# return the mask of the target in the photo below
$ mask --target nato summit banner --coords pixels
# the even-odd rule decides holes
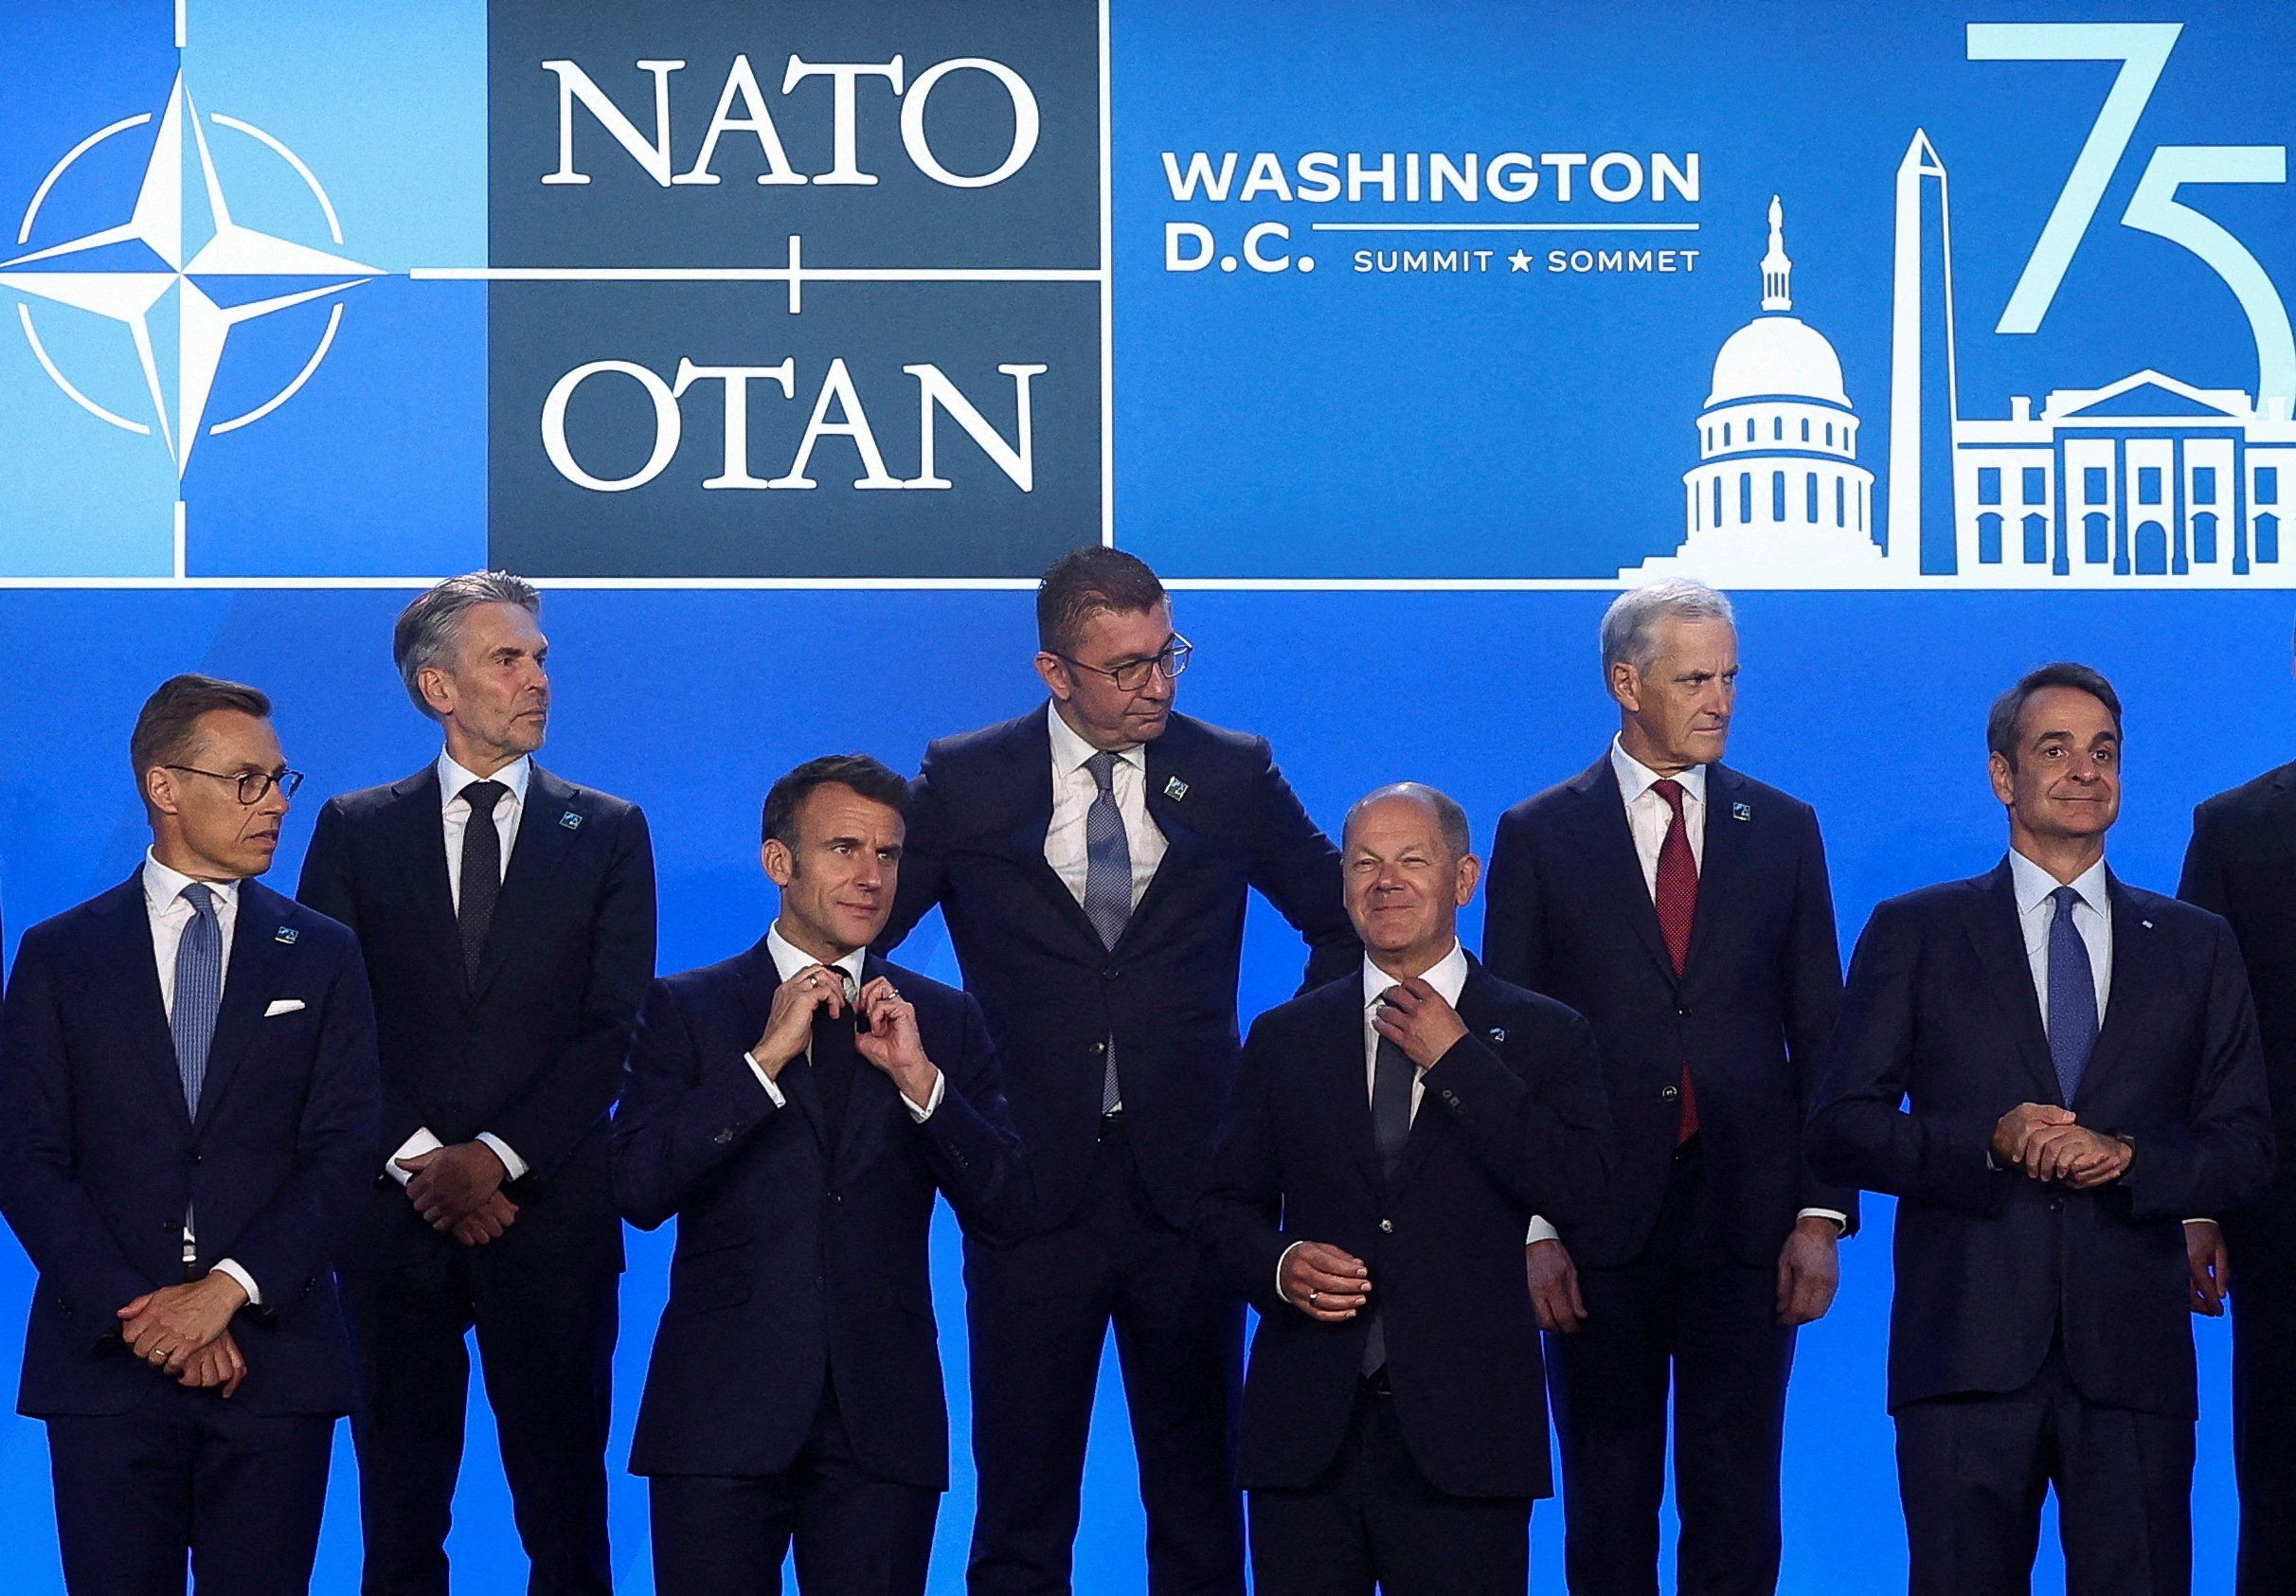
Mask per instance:
[[[1025,580],[1066,546],[1106,537],[1189,581],[1606,583],[1676,570],[1743,587],[2284,585],[2282,475],[2296,462],[2286,101],[2270,78],[2292,24],[2269,6],[2124,21],[2109,8],[1647,7],[1437,8],[1406,19],[1280,5],[1191,14],[1083,5],[592,7],[462,0],[351,8],[186,0],[181,5],[17,7],[6,65],[0,288],[14,313],[0,363],[15,463],[0,485],[0,580],[404,580],[486,562],[547,577],[615,582]]]

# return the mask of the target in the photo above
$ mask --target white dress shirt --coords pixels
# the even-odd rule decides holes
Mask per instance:
[[[785,982],[809,966],[822,962],[787,941],[780,932],[778,919],[767,935],[767,946],[780,982]],[[857,948],[830,965],[845,976],[848,1000],[853,998],[861,989],[866,948]],[[945,1075],[937,1071],[926,1103],[918,1105],[902,1093],[902,1102],[915,1121],[923,1124],[941,1104],[945,1089]],[[783,1106],[786,1100],[779,1085],[748,1050],[742,1055],[777,1108]],[[804,1051],[810,1064],[810,1039]]]
[[[2057,909],[2052,896],[2060,885],[2070,885],[2080,897],[2072,912],[2074,928],[2086,946],[2094,985],[2097,1021],[2101,1028],[2109,995],[2113,949],[2112,928],[2106,865],[2101,859],[2071,883],[2061,884],[2046,870],[2012,849],[2009,855],[2013,889],[2034,987],[2046,1031],[2049,1015],[2048,941]]]
[[[436,765],[441,800],[441,820],[451,902],[458,917],[462,849],[472,807],[463,791],[475,781],[493,780],[509,789],[494,804],[493,817],[499,838],[498,862],[506,877],[531,773],[531,757],[523,755],[487,779],[472,773],[443,750]],[[444,1145],[428,1126],[419,1128],[386,1161],[386,1172],[404,1187],[412,1179],[412,1173],[399,1166],[398,1158],[410,1158]],[[527,1174],[528,1164],[511,1148],[492,1132],[480,1132],[475,1139],[493,1150],[504,1165],[507,1180],[515,1180]]]
[[[1624,805],[1629,828],[1647,890],[1656,904],[1659,857],[1667,833],[1673,822],[1673,808],[1652,789],[1662,777],[1626,752],[1615,736],[1610,748],[1610,761]],[[1682,822],[1695,864],[1702,873],[1707,768],[1694,764],[1672,778],[1681,787]],[[1819,1207],[1800,1210],[1797,1217],[1824,1217],[1846,1230],[1847,1213]],[[1556,1230],[1542,1218],[1533,1220],[1530,1238],[1533,1242],[1558,1239]]]
[[[181,894],[195,879],[163,864],[148,850],[142,879],[163,1010],[171,1023],[174,1001],[175,967],[183,933],[196,917],[193,907]],[[212,892],[223,957],[219,976],[218,997],[227,977],[235,931],[240,882],[205,882]],[[252,1305],[262,1301],[256,1281],[234,1260],[225,1258],[213,1266],[242,1284]],[[187,1264],[197,1262],[192,1212],[188,1208],[183,1231],[183,1260]]]

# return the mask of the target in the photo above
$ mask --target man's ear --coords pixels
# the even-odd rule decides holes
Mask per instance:
[[[2014,803],[2014,767],[2009,759],[1997,751],[1988,755],[1988,770],[1993,790],[1998,800],[2005,806]]]
[[[451,714],[455,707],[453,680],[450,673],[440,667],[426,666],[418,671],[417,683],[424,702],[435,714],[442,718]]]
[[[1640,673],[1629,661],[1620,660],[1610,666],[1608,673],[1608,688],[1615,701],[1627,710],[1639,713],[1641,684]]]
[[[795,872],[796,860],[792,852],[780,839],[769,838],[762,843],[761,850],[761,862],[765,874],[778,888],[786,887]]]
[[[1480,880],[1482,867],[1481,862],[1476,855],[1468,854],[1458,860],[1455,898],[1456,906],[1464,907],[1471,902]]]
[[[155,811],[171,815],[180,812],[180,799],[174,789],[173,773],[164,767],[155,765],[143,772],[143,790],[146,802]]]
[[[1033,665],[1042,681],[1055,699],[1065,702],[1073,694],[1073,681],[1064,661],[1056,655],[1045,650],[1034,656]]]

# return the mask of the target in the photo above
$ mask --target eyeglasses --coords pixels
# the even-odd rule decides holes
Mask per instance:
[[[261,801],[276,783],[284,798],[292,798],[305,779],[303,773],[285,768],[276,772],[250,771],[235,773],[216,772],[177,764],[163,767],[235,783],[238,801],[243,806],[252,806]]]
[[[1130,693],[1139,691],[1147,686],[1152,670],[1168,680],[1176,678],[1187,668],[1193,647],[1186,638],[1175,632],[1157,655],[1149,658],[1130,661],[1111,669],[1090,665],[1060,653],[1054,655],[1071,667],[1108,678],[1119,690]]]

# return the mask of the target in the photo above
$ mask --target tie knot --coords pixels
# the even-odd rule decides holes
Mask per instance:
[[[2051,895],[2056,906],[2057,913],[2060,918],[2070,919],[2075,906],[2084,902],[2081,894],[2072,886],[2062,886],[2053,890]]]
[[[196,919],[211,920],[215,918],[215,892],[208,884],[194,882],[184,887],[179,896],[192,907]]]
[[[1653,783],[1650,790],[1660,797],[1677,817],[1681,816],[1684,790],[1679,782],[1672,778],[1661,778]]]
[[[1092,776],[1100,792],[1103,794],[1112,793],[1113,771],[1120,758],[1117,753],[1110,751],[1101,751],[1091,756],[1086,762],[1086,767]]]
[[[505,784],[491,780],[478,780],[467,784],[458,795],[468,805],[474,816],[491,817],[496,806],[509,791]]]

